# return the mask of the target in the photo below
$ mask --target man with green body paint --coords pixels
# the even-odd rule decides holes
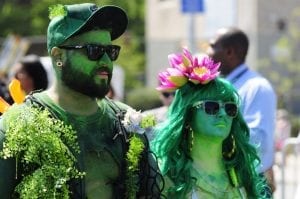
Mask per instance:
[[[51,116],[71,125],[77,134],[80,153],[75,156],[77,160],[76,165],[78,170],[85,173],[82,179],[72,179],[67,182],[70,190],[70,198],[128,198],[126,179],[126,154],[128,147],[127,138],[120,121],[120,116],[129,107],[124,104],[113,102],[106,98],[112,76],[113,66],[113,61],[117,59],[121,47],[112,45],[112,41],[123,34],[127,26],[127,17],[125,12],[117,6],[108,6],[98,7],[93,4],[86,4],[58,5],[52,9],[52,19],[48,27],[47,46],[56,74],[56,81],[50,89],[40,93],[35,93],[27,97],[26,105],[32,105],[42,107],[51,111]],[[158,179],[160,175],[154,159],[148,150],[147,140],[144,140],[145,148],[140,158],[139,169],[137,173],[138,178],[136,183],[137,189],[135,198],[160,198],[160,191]],[[15,180],[15,176],[23,176],[16,173],[16,164],[21,164],[13,159],[0,159],[0,198],[13,198],[15,186],[23,179],[19,177]],[[1,121],[0,142],[1,149],[5,140],[5,113]],[[19,169],[18,173],[23,171]]]

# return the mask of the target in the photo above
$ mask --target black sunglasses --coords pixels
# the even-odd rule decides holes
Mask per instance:
[[[112,61],[115,61],[118,57],[121,47],[117,45],[105,45],[87,44],[89,45],[84,45],[66,46],[57,46],[62,49],[72,50],[83,49],[85,48],[87,53],[87,57],[91,60],[94,61],[98,60],[106,53]]]
[[[199,101],[192,106],[198,109],[199,108],[200,108],[204,109],[205,113],[209,115],[216,115],[220,110],[220,108],[224,108],[224,109],[226,113],[229,117],[236,117],[238,113],[238,108],[236,103],[232,102],[226,102],[222,103],[217,101]]]
[[[175,92],[162,92],[162,95],[166,98],[171,97],[169,96],[174,96],[175,94]]]

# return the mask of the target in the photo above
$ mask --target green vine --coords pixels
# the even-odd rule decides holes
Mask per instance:
[[[56,198],[69,198],[69,188],[66,182],[73,178],[80,178],[85,174],[78,171],[75,166],[76,160],[74,156],[80,152],[77,140],[76,132],[69,126],[58,120],[51,117],[49,111],[22,105],[14,105],[4,115],[4,122],[6,133],[6,139],[3,145],[3,149],[0,154],[4,159],[11,158],[16,158],[16,165],[21,164],[22,168],[21,182],[16,186],[15,190],[20,196],[20,198],[29,199],[41,198],[45,199]],[[16,174],[18,169],[16,166]]]
[[[143,118],[140,123],[140,126],[145,129],[152,128],[156,125],[156,119],[154,115],[150,114],[148,115],[143,117]]]
[[[138,191],[138,182],[139,178],[138,174],[139,170],[139,163],[145,146],[142,139],[139,135],[143,135],[143,134],[151,131],[153,126],[156,124],[155,117],[154,115],[148,115],[144,116],[141,112],[134,109],[128,108],[122,122],[126,130],[126,131],[132,133],[132,134],[129,140],[129,148],[126,154],[127,167],[126,186],[126,194],[127,198],[131,199],[135,199]]]
[[[137,171],[139,170],[138,166],[142,151],[143,151],[145,146],[141,139],[134,134],[133,135],[130,139],[129,145],[129,149],[126,155],[127,165],[127,176],[126,180],[127,190],[127,198],[130,199],[134,199],[136,198],[136,194],[138,190],[138,183],[137,185],[138,180],[138,176]]]

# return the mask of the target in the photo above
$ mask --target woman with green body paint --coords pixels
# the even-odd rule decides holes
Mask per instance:
[[[151,147],[157,156],[161,171],[165,178],[166,184],[165,192],[168,198],[210,199],[257,198],[270,198],[265,194],[268,188],[264,179],[258,175],[255,169],[259,162],[259,158],[255,148],[249,144],[249,130],[239,110],[239,97],[236,91],[229,82],[217,76],[218,65],[208,58],[200,59],[192,56],[188,50],[184,49],[184,54],[170,55],[169,60],[172,67],[165,72],[160,74],[161,85],[158,90],[177,90],[172,103],[169,108],[168,117],[166,121],[156,128],[154,140],[151,143]]]

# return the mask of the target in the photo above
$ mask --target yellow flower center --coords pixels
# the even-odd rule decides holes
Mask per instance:
[[[199,75],[203,75],[209,72],[209,70],[205,67],[196,67],[198,68],[194,68],[194,70],[193,70],[195,74]]]

